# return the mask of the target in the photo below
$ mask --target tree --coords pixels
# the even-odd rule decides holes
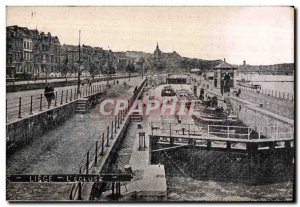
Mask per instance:
[[[130,73],[136,72],[135,71],[135,67],[133,63],[134,62],[129,62],[127,66],[126,67],[126,71]]]

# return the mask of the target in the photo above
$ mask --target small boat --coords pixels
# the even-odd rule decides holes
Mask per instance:
[[[199,112],[198,111],[199,115],[193,115],[192,117],[195,121],[199,121],[199,122],[204,124],[219,125],[230,125],[235,124],[237,120],[237,116],[232,114],[227,110],[223,110],[222,108],[209,107],[205,107],[203,111]]]
[[[181,89],[176,91],[176,95],[179,101],[187,101],[186,103],[186,107],[189,109],[192,103],[192,102],[196,102],[195,104],[199,102],[198,98],[192,94],[190,94],[188,90],[184,89]]]
[[[261,86],[257,84],[253,84],[251,81],[247,81],[244,79],[240,80],[237,80],[238,84],[239,85],[243,87],[254,89],[261,89]]]

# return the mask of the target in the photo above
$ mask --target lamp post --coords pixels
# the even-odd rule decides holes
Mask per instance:
[[[42,63],[43,72],[45,72],[46,76],[46,80],[45,80],[47,84],[47,68],[46,67],[47,65],[45,60],[43,60]]]

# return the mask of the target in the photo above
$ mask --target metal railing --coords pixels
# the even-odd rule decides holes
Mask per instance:
[[[88,174],[93,167],[97,165],[101,158],[104,154],[106,149],[110,146],[112,140],[114,140],[114,135],[116,135],[121,126],[125,120],[125,118],[128,114],[134,102],[143,88],[147,80],[146,78],[142,83],[128,100],[128,107],[122,110],[115,116],[111,122],[98,138],[95,143],[91,146],[83,156],[82,160],[79,164],[79,174]],[[81,199],[81,192],[83,184],[79,182],[72,185],[72,187],[69,196],[69,200]],[[76,199],[76,194],[78,196]]]
[[[150,122],[149,124],[152,130],[152,134],[153,136],[155,130],[157,131],[159,130],[161,134],[172,136],[174,136],[183,135],[188,137],[195,136],[210,138],[218,136],[218,137],[223,138],[233,138],[246,139],[250,139],[250,135],[252,131],[250,127],[233,126],[213,125],[208,125],[207,128],[198,126],[194,124],[187,124],[156,122]]]
[[[192,124],[187,124],[156,122],[150,122],[149,125],[151,127],[151,131],[152,135],[174,137],[182,137],[182,139],[191,138],[195,139],[199,136],[199,139],[218,139],[222,140],[223,138],[241,140],[245,140],[245,139],[249,140],[253,139],[252,135],[255,131],[251,127],[241,126],[236,126],[214,125],[208,125],[206,129],[206,127],[202,127]],[[270,126],[262,126],[257,129],[257,139],[267,138],[271,138],[277,140],[288,138],[293,138],[294,134],[292,130],[286,128],[278,125],[272,125]],[[265,131],[269,129],[268,137],[266,137]]]
[[[274,113],[276,113],[282,116],[293,119],[294,117],[294,108],[293,106],[289,106],[289,104],[282,104],[278,103],[273,100],[266,100],[266,98],[262,98],[254,94],[246,93],[248,94],[242,93],[241,93],[240,97],[250,101],[254,101],[259,104],[262,104],[262,108],[263,108]]]
[[[240,89],[244,91],[247,91],[255,93],[262,94],[273,97],[292,101],[294,100],[294,94],[292,93],[284,92],[273,90],[265,89],[261,89],[259,90],[242,86],[239,86]]]
[[[63,90],[53,91],[54,96],[49,105],[46,97],[46,93],[42,93],[34,95],[18,97],[14,98],[6,99],[6,122],[16,119],[20,119],[27,116],[49,109],[57,107],[68,103],[77,100],[78,98],[85,97],[101,92],[107,88],[107,84],[96,84],[92,85],[85,85],[81,87],[81,91],[78,95],[77,90],[77,86],[69,89]]]

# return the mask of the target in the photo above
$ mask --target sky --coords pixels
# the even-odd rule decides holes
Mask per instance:
[[[185,57],[213,60],[226,58],[227,62],[234,64],[242,64],[243,60],[252,65],[262,65],[282,63],[294,63],[294,9],[290,7],[7,7],[7,26],[16,25],[50,33],[59,37],[61,44],[78,44],[79,29],[81,32],[81,44],[96,46],[115,51],[140,51],[153,53],[158,42],[160,49],[164,52],[176,52]]]

